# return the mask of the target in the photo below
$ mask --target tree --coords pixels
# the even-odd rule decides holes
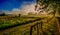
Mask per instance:
[[[2,16],[5,16],[5,13],[2,13]]]
[[[60,20],[59,18],[60,18],[59,16],[58,20],[57,21],[55,14],[56,16],[56,12],[58,14],[59,13],[60,15],[60,0],[37,0],[36,3],[38,4],[42,3],[42,5],[46,5],[42,8],[46,11],[49,11],[51,7],[53,10],[53,18],[55,18],[56,28],[57,26],[56,32],[53,34],[57,34],[60,35],[60,27],[59,29],[60,25],[59,27],[60,24],[58,22],[59,19]],[[37,8],[35,10],[38,8],[35,6]],[[48,9],[48,7],[49,7],[49,8]]]
[[[5,16],[5,13],[1,13],[3,14],[0,14],[0,16]]]
[[[53,8],[54,11],[53,14],[54,14],[54,17],[57,12],[60,12],[59,9],[60,9],[60,0],[36,0],[37,4],[42,3],[42,5],[45,5],[45,7],[43,9],[47,11],[50,9],[48,8],[50,4],[52,7],[49,8]],[[35,6],[37,10],[37,6]],[[48,8],[48,9],[47,8]],[[46,9],[47,9],[47,10]]]
[[[22,14],[19,14],[19,18],[21,15]]]

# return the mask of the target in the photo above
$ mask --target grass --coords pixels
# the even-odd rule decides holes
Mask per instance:
[[[18,17],[16,18],[11,18],[7,19],[9,18],[5,19],[0,19],[0,29],[11,26],[18,25],[19,24],[20,25],[26,23],[26,22],[35,20],[37,18],[32,18],[26,17],[28,18],[22,17]]]
[[[55,18],[52,18],[52,16],[48,16],[48,17],[43,17],[44,19],[42,19],[41,15],[40,17],[35,17],[35,18],[33,17],[33,18],[32,17],[16,17],[16,18],[2,19],[0,20],[1,29],[3,26],[6,27],[7,26],[8,27],[11,24],[12,27],[14,25],[16,24],[17,25],[17,24],[24,24],[27,21],[27,22],[31,20],[32,21],[38,18],[42,19],[43,22],[43,25],[42,25],[42,31],[44,32],[42,33],[43,35],[54,35],[55,33],[54,32],[56,30],[56,27],[55,27]],[[29,35],[30,34],[30,30],[32,25],[32,26],[38,22],[33,22],[29,24],[26,24],[26,25],[21,25],[21,26],[13,27],[13,28],[9,28],[5,30],[0,31],[0,35]],[[33,27],[33,32],[31,33],[36,34],[37,32],[35,32],[37,27],[36,26],[35,27]],[[39,29],[41,29],[40,27]],[[6,26],[3,25],[6,25]],[[51,19],[51,20],[50,20]],[[40,22],[40,21],[39,21]],[[39,23],[40,24],[40,23]],[[41,30],[40,31],[41,31]],[[35,32],[35,33],[34,33]]]

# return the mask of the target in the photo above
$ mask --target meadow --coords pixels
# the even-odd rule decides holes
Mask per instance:
[[[59,28],[57,27],[56,18],[52,15],[43,16],[45,15],[41,16],[39,16],[39,17],[35,15],[36,16],[30,17],[32,16],[27,16],[15,17],[2,16],[1,15],[0,22],[0,35],[40,35],[38,34],[43,35],[54,35],[58,33],[59,32]],[[37,33],[38,30],[39,33]],[[2,17],[3,17],[3,18],[2,19]],[[38,27],[37,28],[37,26],[38,26]],[[58,30],[58,31],[57,32],[57,30]]]
[[[4,16],[0,16],[0,29],[2,29],[6,27],[14,26],[23,24],[30,21],[37,19],[38,18],[34,18],[24,17],[12,17]]]

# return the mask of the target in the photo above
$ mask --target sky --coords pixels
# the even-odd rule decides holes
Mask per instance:
[[[11,10],[15,8],[16,8],[20,9],[22,6],[27,4],[34,3],[36,1],[34,0],[0,0],[0,10]]]

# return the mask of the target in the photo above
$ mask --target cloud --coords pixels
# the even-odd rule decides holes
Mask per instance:
[[[22,5],[21,12],[24,14],[26,14],[30,12],[35,12],[34,8],[35,10],[35,3],[30,3],[32,4]]]
[[[21,14],[26,15],[30,12],[31,12],[35,13],[35,9],[34,11],[35,7],[35,3],[32,2],[31,4],[29,1],[29,5],[27,2],[23,2],[26,3],[22,5],[21,9],[15,8],[8,12],[5,13],[8,14]]]
[[[8,11],[4,13],[9,14],[20,14],[20,9],[16,8],[12,9],[12,10],[8,12]]]

